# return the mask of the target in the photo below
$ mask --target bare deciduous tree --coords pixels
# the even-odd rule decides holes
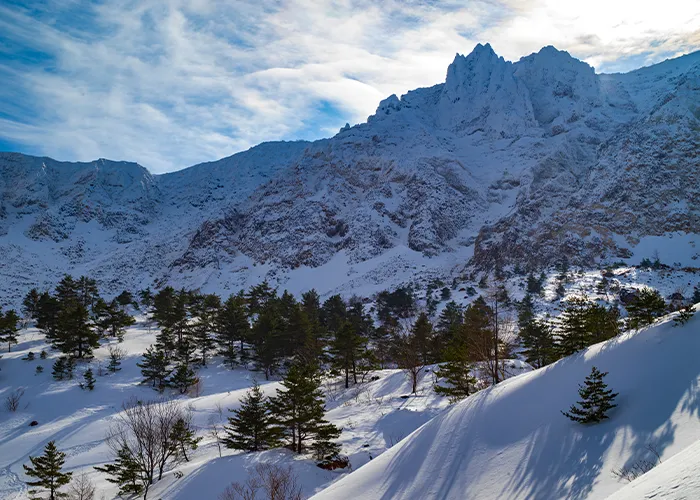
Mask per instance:
[[[73,477],[68,487],[68,498],[71,500],[94,500],[96,492],[96,488],[90,479],[88,474],[84,472]]]
[[[625,480],[631,482],[652,469],[661,463],[660,455],[654,443],[649,443],[646,447],[649,453],[653,457],[649,458],[643,458],[636,461],[629,466],[613,469],[612,472],[616,478]]]
[[[13,391],[6,397],[5,404],[7,410],[11,412],[15,412],[19,409],[20,403],[25,391],[24,388],[18,388]]]
[[[411,332],[411,326],[409,322],[403,322],[399,324],[394,333],[392,341],[395,361],[400,369],[402,369],[410,381],[412,386],[412,394],[416,394],[418,382],[421,374],[425,367],[420,351],[416,343],[415,335]]]
[[[222,457],[221,438],[221,434],[222,430],[216,420],[215,415],[210,416],[208,423],[211,427],[209,433],[214,439],[217,445],[220,459]]]
[[[253,474],[243,483],[234,482],[219,496],[220,500],[256,500],[258,492],[262,490],[265,499],[272,500],[302,500],[302,493],[297,477],[289,466],[285,467],[267,463],[259,463],[255,466]]]
[[[509,355],[516,343],[517,339],[514,319],[511,312],[506,308],[507,290],[502,285],[488,289],[486,295],[486,301],[490,309],[489,317],[490,342],[476,343],[473,347],[477,352],[478,357],[485,361],[487,371],[491,378],[492,384],[496,384],[506,378],[505,365],[504,361]]]
[[[111,449],[116,454],[121,450],[126,449],[138,466],[140,475],[144,488],[144,500],[147,496],[149,487],[155,481],[155,477],[160,480],[167,464],[174,457],[176,448],[172,435],[173,426],[181,418],[185,417],[179,404],[173,400],[161,400],[142,402],[132,398],[123,404],[123,411],[118,414],[107,435],[107,442]]]

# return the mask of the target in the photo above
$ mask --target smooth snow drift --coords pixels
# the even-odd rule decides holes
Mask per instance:
[[[655,446],[664,461],[700,438],[700,355],[700,319],[697,315],[687,324],[676,328],[669,316],[658,324],[636,333],[630,333],[597,345],[545,368],[518,376],[471,397],[430,421],[393,448],[367,465],[324,490],[314,499],[510,499],[605,498],[625,485],[611,471],[646,457],[649,442]],[[581,384],[593,365],[609,373],[605,381],[620,395],[608,421],[592,426],[584,426],[571,422],[559,413],[577,400],[577,384]]]

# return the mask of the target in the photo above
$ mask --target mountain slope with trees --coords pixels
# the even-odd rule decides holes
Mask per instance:
[[[546,367],[508,380],[472,396],[430,421],[393,448],[314,497],[319,499],[368,498],[422,499],[521,498],[605,498],[624,486],[626,482],[613,472],[629,469],[641,460],[649,460],[649,448],[656,451],[663,463],[700,439],[698,384],[700,380],[700,318],[695,317],[682,326],[675,326],[670,316],[652,325],[593,346]],[[617,393],[616,406],[608,412],[608,419],[596,424],[583,424],[570,421],[560,413],[577,401],[577,389],[594,366],[609,373],[604,382]]]

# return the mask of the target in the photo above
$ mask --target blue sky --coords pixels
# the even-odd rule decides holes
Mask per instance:
[[[644,0],[486,0],[482,1],[446,0],[104,0],[4,0],[0,5],[0,150],[51,156],[58,159],[86,161],[101,157],[139,162],[154,172],[174,171],[196,163],[221,158],[266,140],[330,137],[345,123],[363,122],[385,96],[444,81],[446,69],[456,53],[468,53],[477,42],[489,42],[497,53],[512,61],[550,44],[592,64],[599,72],[626,71],[700,48],[700,2],[673,0],[648,2]]]

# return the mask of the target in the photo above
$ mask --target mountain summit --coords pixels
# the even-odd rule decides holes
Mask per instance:
[[[265,278],[293,290],[305,289],[307,280],[326,283],[323,292],[368,293],[410,280],[449,277],[467,270],[483,272],[515,264],[536,268],[554,264],[565,256],[570,263],[588,266],[605,260],[640,259],[671,248],[668,258],[691,266],[699,254],[693,243],[700,228],[700,187],[697,181],[700,145],[700,51],[626,74],[598,74],[588,65],[550,46],[512,63],[504,60],[488,45],[479,45],[467,56],[457,55],[447,70],[446,82],[385,99],[366,123],[344,128],[334,137],[316,142],[267,142],[231,157],[164,175],[152,175],[137,164],[103,160],[87,163],[65,163],[13,153],[0,153],[0,248],[7,301],[14,301],[40,278],[50,287],[64,272],[96,276],[107,289],[139,288],[167,283],[213,291],[234,290]]]

